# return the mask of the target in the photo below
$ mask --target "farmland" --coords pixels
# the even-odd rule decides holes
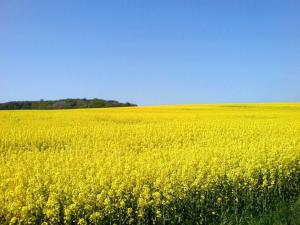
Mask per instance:
[[[300,103],[274,103],[272,104],[239,104],[156,106],[121,108],[59,110],[43,111],[35,110],[13,111],[0,111],[0,224],[150,224],[212,224],[245,223],[247,219],[269,211],[279,202],[289,202],[300,195]]]

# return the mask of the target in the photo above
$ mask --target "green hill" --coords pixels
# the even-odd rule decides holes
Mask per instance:
[[[66,109],[89,108],[97,108],[118,107],[124,107],[137,106],[136,104],[128,103],[130,102],[123,103],[113,100],[106,100],[94,98],[95,99],[73,99],[69,98],[71,99],[51,100],[29,101],[13,101],[4,103],[0,103],[0,110],[10,110],[33,109]]]

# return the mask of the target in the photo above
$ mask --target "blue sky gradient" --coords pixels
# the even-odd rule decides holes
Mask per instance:
[[[26,0],[22,1],[12,0],[0,0],[0,101],[75,98],[100,98],[134,102],[141,105],[178,104],[201,103],[300,101],[300,1],[210,1],[116,1]]]

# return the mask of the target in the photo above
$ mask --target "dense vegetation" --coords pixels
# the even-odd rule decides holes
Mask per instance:
[[[6,110],[0,111],[0,224],[78,224],[82,225],[95,224],[107,225],[122,224],[200,225],[213,224],[299,224],[299,204],[300,184],[300,103],[290,103],[288,104],[197,105],[147,107],[132,107],[100,109],[60,110],[26,110],[22,111]]]
[[[245,225],[299,225],[300,223],[300,197],[295,199],[291,201],[284,201],[277,203],[276,204],[273,209],[265,213],[259,215],[255,217],[252,217],[251,215],[247,217],[247,221],[245,221]]]
[[[0,103],[0,110],[21,109],[65,109],[88,108],[98,108],[119,107],[123,107],[136,106],[136,105],[128,102],[124,103],[119,102],[114,100],[106,100],[94,98],[95,99],[87,99],[83,98],[85,99],[68,99],[54,100],[26,101],[15,101],[3,103]]]

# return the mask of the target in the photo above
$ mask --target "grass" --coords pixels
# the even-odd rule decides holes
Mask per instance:
[[[297,198],[289,202],[281,202],[276,205],[274,210],[272,210],[262,215],[252,218],[250,217],[247,221],[241,222],[247,225],[299,225],[300,223],[300,197]]]

